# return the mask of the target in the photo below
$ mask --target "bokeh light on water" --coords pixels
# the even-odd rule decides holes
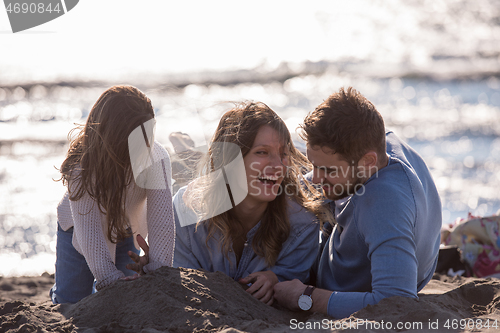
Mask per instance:
[[[487,216],[500,209],[500,16],[499,0],[470,0],[310,1],[297,6],[287,2],[260,2],[266,9],[256,3],[235,15],[219,10],[213,13],[207,11],[213,4],[201,3],[196,14],[187,3],[156,2],[156,11],[149,11],[152,1],[132,13],[124,12],[116,20],[129,20],[121,26],[126,37],[116,36],[111,45],[108,38],[88,38],[106,31],[99,18],[116,4],[111,0],[104,3],[89,27],[88,16],[73,16],[73,23],[87,26],[86,30],[47,34],[19,35],[23,42],[15,44],[10,36],[5,35],[1,45],[17,52],[4,52],[0,65],[0,242],[0,275],[32,275],[54,271],[55,251],[56,207],[64,192],[56,167],[60,166],[67,148],[67,135],[75,123],[83,123],[96,99],[110,85],[122,83],[136,85],[151,98],[157,115],[156,139],[171,149],[168,134],[177,130],[190,134],[197,146],[204,146],[210,138],[223,111],[230,106],[223,101],[255,100],[264,102],[280,114],[293,134],[306,114],[330,94],[343,86],[353,86],[373,102],[384,117],[387,127],[416,149],[425,159],[436,182],[442,200],[444,224],[470,213]],[[68,49],[79,49],[69,57],[32,57],[32,50],[50,45],[54,54],[66,54]],[[150,49],[127,47],[126,57],[119,45],[127,46],[131,35]],[[141,25],[152,31],[178,31],[164,34],[141,33]],[[221,7],[234,11],[234,1],[225,1]],[[193,19],[200,25],[177,29]],[[259,24],[240,24],[253,21],[259,16]],[[102,61],[104,52],[112,61]],[[148,12],[141,21],[141,11]]]
[[[500,90],[493,79],[466,82],[395,78],[385,79],[372,79],[327,73],[321,75],[308,75],[293,77],[283,82],[253,83],[242,83],[231,86],[211,85],[189,85],[183,88],[169,89],[144,88],[145,92],[152,100],[157,116],[156,139],[172,150],[168,137],[171,132],[180,131],[190,134],[198,147],[205,145],[212,135],[220,117],[231,105],[223,102],[246,99],[263,101],[280,114],[293,134],[295,140],[299,140],[295,130],[306,114],[332,92],[343,86],[353,85],[375,104],[384,117],[387,128],[393,131],[417,150],[426,160],[438,187],[443,205],[443,223],[450,223],[459,217],[465,217],[468,212],[479,215],[494,214],[500,207],[500,136],[500,106],[495,99]],[[23,93],[18,89],[3,89],[5,97],[0,108],[0,128],[2,135],[0,150],[0,194],[4,199],[0,204],[0,259],[8,263],[9,270],[0,271],[1,275],[24,275],[53,270],[56,222],[56,207],[64,192],[63,184],[52,180],[60,177],[55,167],[60,166],[67,148],[66,136],[75,123],[83,123],[93,103],[106,87],[38,87]]]

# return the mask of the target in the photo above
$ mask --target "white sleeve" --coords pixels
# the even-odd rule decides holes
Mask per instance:
[[[144,271],[148,273],[162,266],[172,266],[175,241],[175,226],[173,214],[171,188],[172,183],[170,158],[165,148],[156,142],[152,153],[155,161],[154,172],[150,172],[148,182],[150,184],[154,183],[153,189],[146,189],[147,203],[147,216],[148,238],[150,250],[149,255],[149,263],[144,267]]]
[[[124,275],[124,273],[117,269],[113,259],[115,255],[116,244],[109,242],[103,231],[103,227],[101,221],[103,217],[96,203],[87,192],[78,201],[70,201],[71,212],[74,223],[73,244],[76,250],[84,256],[90,269],[96,280],[96,289],[99,290],[107,286]],[[73,186],[77,186],[78,181],[74,182],[70,182]]]

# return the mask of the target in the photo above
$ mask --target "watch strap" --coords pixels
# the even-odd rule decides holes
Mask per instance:
[[[311,297],[312,293],[316,287],[311,285],[309,285],[309,287],[308,285],[303,293],[303,295]]]

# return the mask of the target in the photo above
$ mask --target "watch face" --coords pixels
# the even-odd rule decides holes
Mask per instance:
[[[311,309],[312,305],[312,300],[310,296],[302,295],[299,298],[298,302],[299,308],[305,311]]]

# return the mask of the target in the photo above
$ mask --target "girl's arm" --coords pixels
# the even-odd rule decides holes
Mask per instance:
[[[148,183],[153,185],[153,189],[146,189],[147,203],[147,219],[149,250],[149,263],[143,267],[145,273],[148,273],[162,266],[172,266],[173,261],[175,238],[175,226],[173,212],[171,188],[172,183],[170,158],[167,151],[156,141],[152,154],[155,162],[151,170],[148,175]]]
[[[123,272],[117,269],[113,259],[115,256],[116,245],[107,240],[104,232],[107,232],[102,224],[101,219],[104,218],[98,207],[96,202],[86,193],[83,197],[76,201],[70,201],[70,207],[74,223],[73,244],[76,250],[84,256],[90,269],[96,280],[96,289],[99,290],[107,286],[116,280],[124,276]]]

